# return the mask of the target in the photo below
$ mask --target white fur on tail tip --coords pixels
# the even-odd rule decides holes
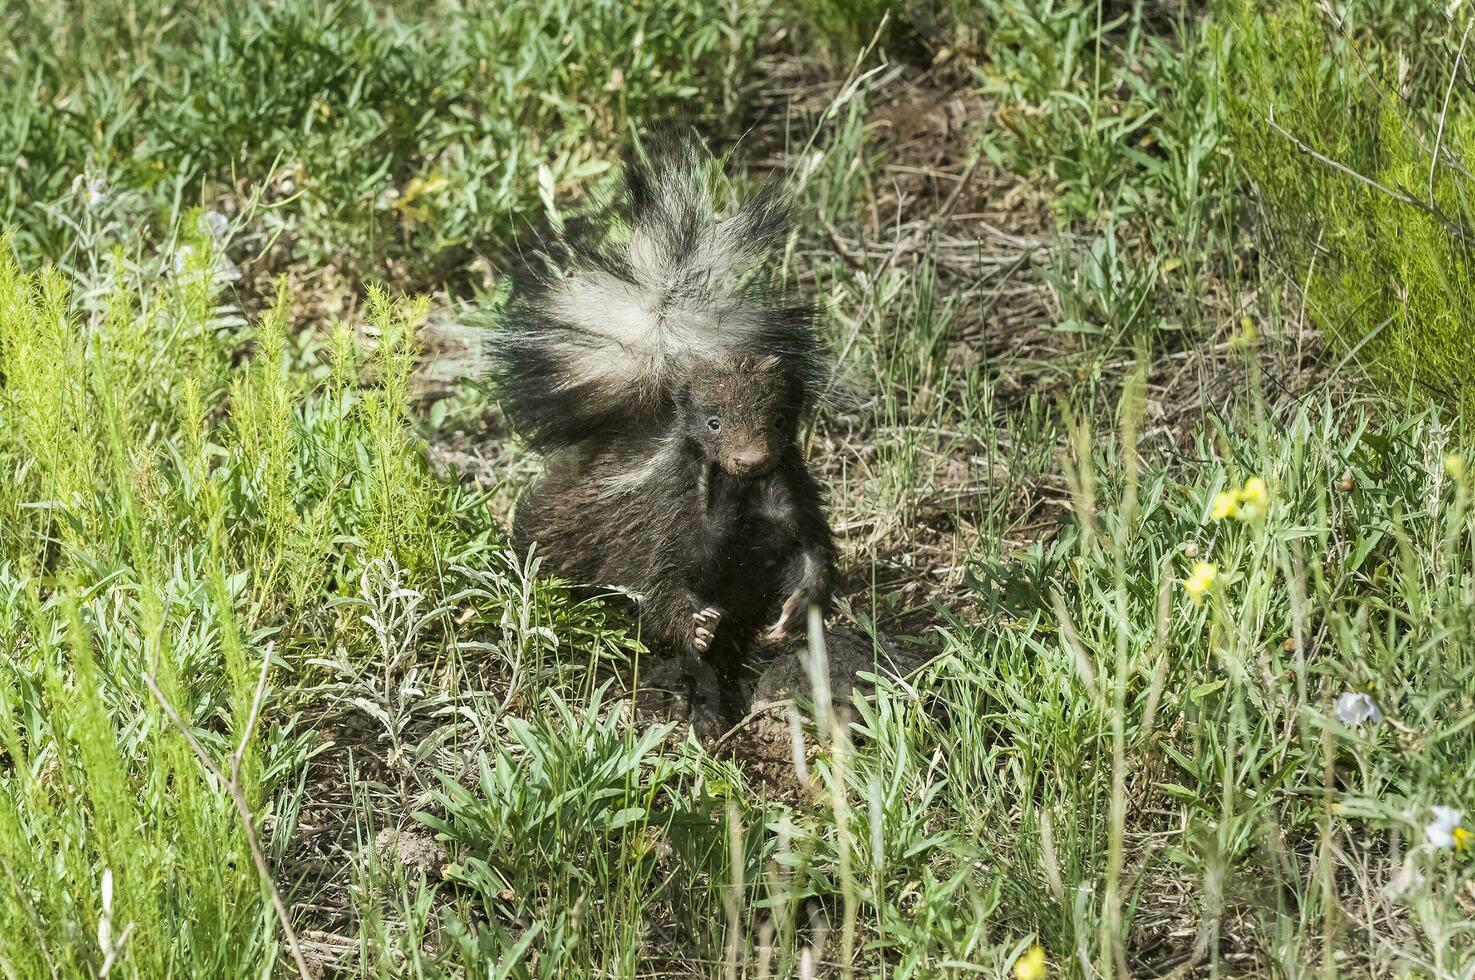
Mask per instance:
[[[633,219],[629,237],[615,252],[628,278],[593,263],[577,263],[549,286],[544,310],[558,326],[541,338],[566,370],[559,386],[567,389],[585,386],[614,403],[639,392],[660,390],[670,378],[683,372],[695,361],[717,357],[742,345],[765,324],[739,281],[747,265],[763,250],[764,242],[754,238],[754,222],[749,214],[717,215],[710,208],[710,188],[699,166],[689,171],[658,173],[654,201]],[[685,231],[695,220],[695,241],[687,240]]]
[[[594,212],[587,227],[541,257],[545,263],[507,309],[515,316],[487,346],[492,375],[501,383],[508,418],[545,447],[583,440],[593,430],[644,417],[676,396],[699,362],[743,358],[766,351],[795,350],[799,368],[812,339],[806,317],[787,315],[760,263],[770,257],[784,223],[776,197],[764,192],[743,209],[719,214],[714,208],[714,161],[691,146],[630,171],[625,195]]]
[[[698,360],[716,357],[735,348],[762,328],[762,319],[740,293],[726,292],[708,280],[697,281],[692,272],[711,273],[711,266],[674,262],[663,268],[659,251],[641,258],[638,268],[632,258],[633,283],[600,269],[578,270],[556,283],[549,292],[546,309],[553,319],[586,337],[582,340],[547,337],[569,371],[562,384],[570,388],[588,382],[659,388],[665,379]]]

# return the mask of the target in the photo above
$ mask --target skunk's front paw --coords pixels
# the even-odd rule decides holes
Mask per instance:
[[[802,586],[793,591],[784,603],[778,619],[767,633],[767,640],[781,640],[790,636],[791,632],[807,613],[808,606],[815,600],[809,590]]]
[[[823,614],[829,604],[830,580],[828,564],[820,554],[807,553],[802,557],[803,565],[798,586],[794,588],[784,603],[778,619],[767,633],[767,640],[781,640],[790,636],[795,628],[804,623],[810,606],[817,605]]]
[[[694,630],[692,642],[693,649],[699,654],[709,650],[722,615],[721,611],[716,606],[709,606],[693,614],[693,622]]]

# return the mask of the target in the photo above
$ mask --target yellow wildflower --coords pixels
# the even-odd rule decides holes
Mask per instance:
[[[1258,336],[1254,321],[1247,316],[1241,319],[1239,332],[1230,338],[1231,347],[1242,348],[1252,346],[1257,342]]]
[[[1217,568],[1213,563],[1205,562],[1197,562],[1193,568],[1189,577],[1182,582],[1190,597],[1196,603],[1202,603],[1205,595],[1214,584],[1217,574]]]
[[[1454,847],[1458,850],[1466,850],[1475,845],[1475,833],[1468,829],[1462,826],[1457,826],[1452,829],[1451,835],[1453,839]]]
[[[1262,509],[1268,506],[1268,493],[1266,485],[1263,479],[1259,477],[1251,477],[1245,481],[1239,495],[1241,504],[1252,505]]]
[[[449,178],[438,172],[433,172],[427,176],[416,176],[410,180],[403,191],[394,198],[392,207],[400,211],[404,217],[414,220],[423,220],[428,213],[425,200],[438,194],[450,185]]]
[[[1450,453],[1444,457],[1443,464],[1445,473],[1451,478],[1457,480],[1461,479],[1465,473],[1465,462],[1462,456],[1457,453]]]
[[[1013,974],[1016,980],[1043,980],[1047,975],[1047,966],[1045,952],[1041,946],[1035,945],[1018,958],[1013,967]]]
[[[1215,496],[1211,513],[1212,520],[1222,520],[1233,517],[1243,521],[1254,521],[1263,516],[1268,509],[1269,499],[1268,491],[1265,481],[1259,477],[1251,477],[1237,490],[1220,493]]]

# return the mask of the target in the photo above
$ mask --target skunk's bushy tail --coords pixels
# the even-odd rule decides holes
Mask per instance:
[[[500,326],[489,334],[487,357],[491,376],[512,426],[536,448],[546,450],[574,443],[613,428],[627,428],[661,416],[698,361],[778,355],[799,382],[807,401],[822,372],[811,307],[786,302],[777,284],[772,259],[787,237],[788,215],[780,189],[771,184],[745,202],[725,210],[715,196],[725,184],[722,166],[694,135],[666,133],[648,142],[644,154],[632,154],[617,195],[547,243],[518,275]]]

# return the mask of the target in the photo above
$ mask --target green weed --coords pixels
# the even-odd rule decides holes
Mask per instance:
[[[1475,402],[1463,378],[1469,374],[1466,304],[1462,297],[1470,266],[1471,203],[1466,160],[1471,126],[1469,101],[1461,96],[1468,59],[1459,22],[1446,20],[1444,6],[1430,3],[1395,9],[1355,4],[1336,15],[1307,4],[1227,5],[1227,55],[1236,156],[1263,201],[1263,233],[1273,238],[1279,267],[1301,287],[1310,314],[1343,351],[1388,384],[1420,401],[1435,399],[1465,420]]]

